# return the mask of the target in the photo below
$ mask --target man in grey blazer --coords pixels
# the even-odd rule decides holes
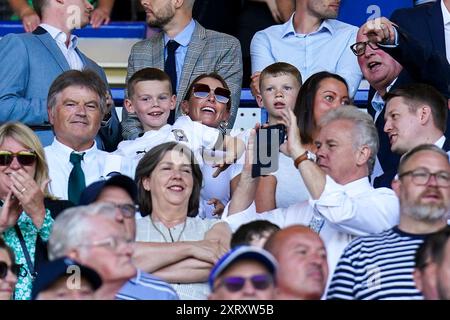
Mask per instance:
[[[181,44],[175,51],[177,82],[176,90],[177,94],[176,118],[181,114],[180,104],[191,81],[201,74],[215,72],[222,76],[228,84],[232,93],[232,105],[228,127],[232,129],[240,101],[240,94],[242,82],[242,55],[239,41],[232,36],[203,28],[198,22],[192,19],[192,9],[195,0],[173,1],[140,0],[147,14],[147,22],[150,26],[159,28],[164,31],[134,45],[129,58],[127,80],[137,71],[146,67],[154,67],[164,70],[165,61],[168,55],[167,50],[167,43],[172,39]],[[124,139],[134,139],[142,132],[142,128],[136,116],[127,112],[124,107],[122,121],[122,131]]]
[[[41,15],[41,24],[33,33],[15,34],[9,34],[0,40],[0,82],[0,123],[8,121],[20,121],[31,127],[39,137],[45,147],[53,141],[53,134],[51,126],[48,120],[47,107],[47,96],[50,85],[57,76],[70,69],[90,69],[96,72],[103,80],[107,84],[106,76],[102,68],[93,61],[85,56],[77,47],[77,38],[70,33],[76,27],[83,27],[89,23],[89,17],[93,7],[86,0],[76,0],[71,2],[52,0],[34,0],[34,6]],[[112,107],[109,119],[105,118],[97,139],[98,147],[113,152],[121,138],[120,124],[114,108]]]

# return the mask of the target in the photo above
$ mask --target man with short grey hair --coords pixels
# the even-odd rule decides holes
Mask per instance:
[[[132,262],[133,248],[131,244],[132,240],[127,238],[124,226],[116,220],[118,209],[112,204],[100,203],[87,206],[81,206],[68,209],[58,216],[53,226],[53,230],[49,242],[49,259],[53,260],[65,256],[75,260],[97,271],[102,278],[103,284],[96,293],[97,299],[142,300],[177,300],[178,296],[172,287],[162,280],[137,269]]]
[[[230,224],[233,230],[246,222],[259,219],[268,220],[283,228],[294,224],[300,224],[308,226],[320,235],[324,241],[328,253],[328,262],[331,274],[342,252],[348,243],[357,236],[373,234],[386,230],[398,223],[398,201],[393,191],[386,188],[375,189],[370,185],[368,177],[372,169],[378,147],[378,136],[370,115],[349,105],[332,110],[324,116],[316,139],[317,153],[315,154],[305,148],[301,140],[295,116],[292,111],[286,111],[285,118],[289,139],[281,146],[281,150],[292,158],[294,166],[298,169],[310,194],[310,200],[262,213],[256,213],[254,202],[257,180],[251,176],[251,166],[247,161],[251,161],[251,152],[247,151],[247,160],[238,187],[233,196],[222,217]],[[246,149],[253,150],[253,139]]]

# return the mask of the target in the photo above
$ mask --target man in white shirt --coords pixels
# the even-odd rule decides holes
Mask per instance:
[[[293,112],[289,110],[288,137],[287,143],[281,149],[292,158],[295,166],[299,169],[311,197],[308,201],[258,214],[253,203],[258,179],[251,178],[251,165],[246,164],[241,175],[241,179],[229,205],[222,216],[234,230],[240,225],[249,221],[260,219],[268,220],[282,227],[297,224],[306,225],[321,235],[327,249],[330,274],[332,274],[339,257],[347,244],[357,236],[377,233],[390,228],[398,223],[399,213],[398,201],[393,191],[386,188],[375,189],[370,185],[368,177],[373,167],[378,147],[378,138],[376,129],[370,116],[354,107],[348,106],[330,111],[324,116],[316,143],[318,149],[316,162],[316,156],[303,147]],[[247,149],[252,150],[253,146],[251,140]]]
[[[0,120],[5,121],[19,121],[31,127],[39,137],[44,147],[50,144],[53,139],[53,135],[47,114],[47,95],[49,87],[55,78],[63,72],[72,69],[80,70],[85,69],[90,69],[96,72],[107,83],[105,74],[101,67],[84,55],[77,47],[77,37],[71,34],[73,29],[83,27],[89,23],[90,14],[93,8],[88,1],[82,0],[63,1],[55,0],[41,0],[35,1],[35,9],[40,13],[42,24],[31,33],[17,34],[8,34],[0,40],[0,59],[2,63],[0,70],[0,78],[2,82],[0,89]],[[115,149],[121,137],[120,130],[120,124],[113,107],[107,115],[97,138],[100,148],[110,151]]]
[[[106,111],[106,86],[99,76],[95,72],[88,70],[81,71],[75,70],[69,70],[57,77],[50,88],[48,98],[48,118],[53,127],[55,138],[50,146],[45,147],[45,151],[51,180],[50,187],[52,194],[62,199],[68,199],[77,204],[81,193],[85,186],[112,172],[120,172],[132,175],[126,168],[127,163],[119,155],[112,155],[98,149],[95,139]]]

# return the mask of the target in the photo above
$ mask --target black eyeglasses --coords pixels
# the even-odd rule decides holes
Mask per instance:
[[[9,268],[6,262],[2,261],[0,261],[0,279],[2,279],[6,278],[8,272],[8,268],[16,277],[22,277],[26,276],[27,271],[26,270],[21,264],[12,264]]]
[[[412,177],[412,182],[417,185],[421,186],[427,184],[432,176],[434,176],[436,180],[437,186],[447,188],[445,187],[450,187],[450,172],[445,171],[441,171],[434,173],[430,173],[429,171],[421,169],[417,169],[415,170],[407,171],[403,173],[399,174],[399,178],[409,175]]]
[[[202,84],[198,83],[200,84],[195,84],[193,87],[193,93],[194,97],[204,99],[209,97],[211,92],[211,88],[206,84]],[[214,94],[215,98],[218,102],[223,103],[225,104],[229,102],[231,95],[231,94],[230,90],[220,87],[218,87],[214,89]]]
[[[273,279],[271,275],[267,274],[262,274],[260,275],[255,275],[249,278],[241,277],[228,277],[223,279],[217,287],[218,288],[223,286],[230,292],[237,292],[243,289],[246,281],[249,280],[253,286],[256,290],[265,290],[273,283]]]
[[[121,211],[122,215],[126,218],[131,218],[135,217],[136,213],[139,209],[139,207],[138,205],[130,204],[112,204]]]
[[[0,166],[9,166],[12,162],[15,156],[16,157],[18,162],[24,166],[29,166],[33,164],[36,160],[37,157],[35,152],[31,151],[20,151],[16,153],[13,153],[9,151],[6,151],[0,150]]]
[[[350,47],[352,51],[356,56],[360,56],[364,54],[366,49],[366,48],[368,44],[370,48],[374,50],[378,50],[379,49],[378,45],[374,43],[369,41],[364,41],[366,42],[358,42],[350,46]]]

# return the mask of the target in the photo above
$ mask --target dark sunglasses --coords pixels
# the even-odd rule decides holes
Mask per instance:
[[[20,264],[14,264],[9,267],[8,266],[6,262],[2,261],[0,261],[0,279],[2,279],[6,278],[8,272],[8,268],[16,277],[24,277],[26,274],[26,269]]]
[[[36,160],[37,157],[35,152],[31,151],[22,151],[15,153],[13,153],[9,151],[1,151],[0,149],[0,166],[9,166],[12,162],[15,156],[16,157],[18,162],[24,166],[29,166],[33,164]]]
[[[243,289],[246,281],[249,280],[253,286],[256,290],[265,290],[273,283],[273,279],[271,275],[265,274],[260,275],[256,275],[249,278],[239,277],[228,277],[223,279],[217,288],[223,286],[230,292],[237,292]]]
[[[364,41],[366,42],[358,42],[350,46],[350,47],[352,51],[356,56],[360,56],[364,54],[366,49],[366,48],[368,44],[370,48],[374,50],[378,50],[379,49],[378,45],[369,41]]]
[[[211,92],[209,85],[205,84],[195,84],[193,87],[193,93],[194,97],[203,99],[208,98]],[[216,100],[221,103],[225,104],[229,102],[231,95],[231,94],[230,90],[221,87],[217,87],[214,91],[214,95]]]

